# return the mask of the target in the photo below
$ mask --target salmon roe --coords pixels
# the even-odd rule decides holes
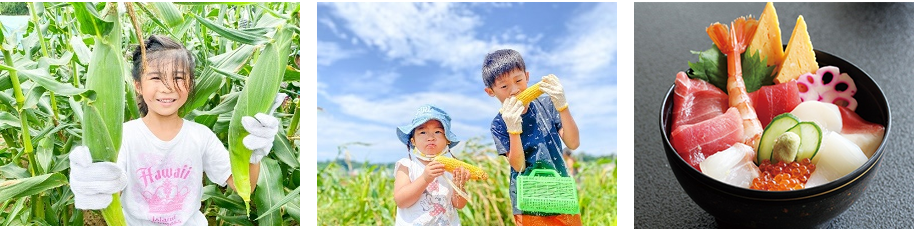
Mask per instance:
[[[807,157],[798,162],[796,161],[790,163],[780,162],[773,164],[767,159],[763,160],[759,166],[760,176],[754,179],[750,187],[751,189],[771,191],[785,191],[803,189],[810,175],[816,168]]]

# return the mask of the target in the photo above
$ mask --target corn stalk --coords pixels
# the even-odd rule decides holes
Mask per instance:
[[[291,39],[293,30],[279,26],[272,42],[265,46],[246,81],[237,101],[229,126],[229,143],[230,157],[234,182],[237,192],[245,202],[246,212],[250,212],[250,198],[251,192],[249,172],[249,159],[252,152],[243,145],[242,139],[248,135],[241,125],[241,116],[253,116],[258,113],[267,113],[272,101],[279,89],[283,74],[284,63],[289,54]]]
[[[95,33],[95,42],[91,59],[86,76],[86,88],[95,91],[97,95],[96,100],[84,102],[83,110],[84,114],[83,121],[83,144],[88,147],[95,161],[104,161],[115,162],[118,154],[121,141],[122,127],[124,116],[125,96],[125,86],[123,77],[126,76],[124,59],[121,55],[121,39],[120,25],[116,10],[116,3],[111,3],[109,7],[110,12],[103,21],[88,19],[84,20],[97,25],[88,30]],[[126,225],[119,199],[119,194],[113,194],[113,201],[109,206],[101,211],[104,218],[108,225]],[[97,24],[108,24],[111,28],[109,32],[104,34],[98,28]],[[89,11],[92,13],[90,8],[81,8]]]

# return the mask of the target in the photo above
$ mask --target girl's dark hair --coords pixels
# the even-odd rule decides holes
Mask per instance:
[[[182,69],[185,73],[184,85],[188,90],[188,97],[192,97],[194,91],[195,81],[195,76],[194,72],[195,66],[194,55],[182,45],[168,37],[156,35],[151,35],[148,39],[144,41],[145,47],[145,65],[142,59],[141,46],[138,46],[132,53],[132,63],[133,61],[132,75],[134,82],[140,82],[145,69],[143,68],[151,68],[163,70],[162,72],[168,72],[177,69]],[[137,104],[143,117],[148,113],[148,107],[143,98],[141,93],[137,93]],[[173,77],[174,83],[173,85],[177,85],[177,80]],[[169,69],[161,69],[170,66]],[[175,89],[181,90],[181,86]],[[166,83],[166,87],[171,87]]]

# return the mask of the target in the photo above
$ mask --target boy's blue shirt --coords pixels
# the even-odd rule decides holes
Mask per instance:
[[[555,168],[561,176],[568,177],[567,170],[562,155],[563,143],[559,133],[562,126],[560,117],[551,100],[548,96],[544,95],[531,102],[526,113],[522,114],[522,132],[520,136],[525,159],[525,170],[529,170],[538,160],[546,165]],[[491,126],[491,130],[498,155],[507,156],[510,143],[506,125],[500,113],[494,119]],[[516,177],[525,171],[514,171],[513,167],[509,167],[511,171],[509,191],[514,215],[521,214],[523,212],[516,207]]]

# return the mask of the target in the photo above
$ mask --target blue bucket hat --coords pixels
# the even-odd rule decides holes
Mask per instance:
[[[408,148],[412,147],[409,140],[414,129],[430,120],[438,120],[443,126],[447,140],[450,141],[449,147],[454,147],[460,142],[456,140],[456,136],[450,129],[450,123],[451,119],[448,114],[439,108],[431,105],[423,105],[417,110],[411,123],[407,125],[398,127],[397,130],[397,134],[400,141],[405,144]]]

